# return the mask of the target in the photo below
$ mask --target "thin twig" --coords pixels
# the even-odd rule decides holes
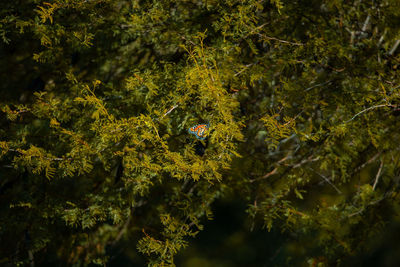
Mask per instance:
[[[266,174],[257,180],[264,179],[265,179],[274,174],[277,172],[277,167],[275,168],[270,172]]]
[[[322,86],[328,84],[332,82],[332,80],[329,80],[329,81],[315,85],[308,88],[304,89],[304,91],[308,91],[316,87]]]
[[[355,212],[348,215],[348,217],[352,217],[361,213],[364,211],[364,208],[361,209]]]
[[[355,169],[354,168],[353,174],[359,171],[365,167],[367,165],[371,163],[377,159],[381,154],[382,153],[381,151],[377,153],[371,158],[366,162],[361,165]]]
[[[303,160],[292,167],[293,169],[298,168],[305,164],[306,163],[311,162],[318,161],[320,157],[318,155],[316,158],[312,159],[312,154],[311,156],[304,160]]]
[[[378,45],[377,43],[378,49],[380,47],[384,39],[387,32],[387,29],[385,29],[384,33],[383,33],[378,42]]]
[[[126,231],[128,227],[132,217],[132,216],[131,214],[121,229],[116,238],[113,242],[112,245],[114,245],[121,239],[123,235]]]
[[[276,173],[277,173],[279,165],[286,161],[287,160],[291,158],[290,151],[285,157],[281,159],[277,162],[278,164],[278,166],[276,167],[271,171],[263,176],[262,177],[250,180],[251,183],[253,183],[253,182],[261,180],[266,179],[271,176],[275,174]]]
[[[196,44],[190,40],[188,40],[185,36],[179,35],[183,40],[187,41],[194,46],[196,46]]]
[[[15,168],[11,165],[4,165],[1,167],[8,168]]]
[[[353,120],[360,115],[372,109],[383,107],[394,107],[393,105],[383,104],[379,105],[378,105],[370,107],[361,111],[356,114],[350,119],[345,122],[346,123],[347,123]]]
[[[390,51],[389,54],[391,56],[394,54],[398,47],[400,43],[400,40],[396,40],[395,44],[394,45]]]
[[[375,181],[373,185],[373,189],[374,191],[381,175],[381,173],[383,166],[383,160],[381,160],[381,163],[378,171],[376,175]]]
[[[250,67],[256,63],[250,63],[252,64],[245,65],[245,67],[241,70],[238,72],[234,74],[234,78],[235,77],[237,76]]]
[[[369,26],[370,17],[371,17],[369,13],[363,25],[362,30],[364,33],[366,31]]]
[[[263,176],[262,177],[253,179],[248,182],[252,183],[260,180],[268,179],[267,178],[273,175],[277,172],[278,168],[279,167],[275,167],[273,170]]]
[[[377,200],[367,204],[364,208],[362,208],[359,210],[353,213],[348,215],[348,217],[351,217],[361,213],[369,206],[371,206],[375,205],[383,200],[389,195],[391,194],[385,194],[383,197]],[[392,193],[393,191],[389,192],[387,193]]]
[[[180,105],[176,105],[174,106],[163,115],[162,118],[169,114],[171,112]]]
[[[292,42],[280,39],[273,37],[268,36],[260,34],[258,34],[262,37],[269,40],[274,40],[282,43],[294,45],[301,46],[305,45],[302,43]]]
[[[43,157],[44,159],[49,160],[57,161],[61,161],[66,160],[63,158],[53,158]],[[24,154],[24,153],[18,150],[9,148],[8,151],[15,152],[22,154]],[[73,159],[71,158],[66,158],[69,160]]]
[[[399,84],[398,86],[397,86],[393,88],[391,88],[392,91],[399,88],[400,86]]]
[[[318,172],[311,168],[308,169],[310,169],[314,172],[320,176],[327,182],[340,194],[342,194],[342,193],[330,180],[330,179]]]
[[[247,35],[240,39],[245,39],[249,36],[253,34],[255,31],[260,29],[270,23],[265,23],[251,30]]]

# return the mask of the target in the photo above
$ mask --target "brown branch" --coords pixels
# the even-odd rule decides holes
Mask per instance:
[[[371,163],[377,159],[381,154],[383,152],[379,152],[376,154],[366,162],[361,165],[354,170],[353,173],[353,174],[359,171],[365,167],[367,165]]]
[[[258,179],[265,179],[274,174],[277,172],[277,167],[275,168],[270,172],[266,174],[260,178]]]
[[[300,167],[306,163],[311,162],[317,161],[319,160],[319,156],[315,157],[317,158],[312,159],[312,155],[307,158],[308,159],[303,160],[292,167],[294,168],[292,169]]]
[[[281,159],[277,162],[278,164],[278,166],[276,167],[271,171],[263,176],[262,177],[250,180],[251,184],[252,183],[256,181],[266,179],[271,176],[275,174],[278,170],[279,165],[284,162],[288,159],[290,158],[290,151],[285,157]]]
[[[299,46],[303,46],[304,44],[302,43],[292,42],[280,39],[273,37],[271,37],[266,35],[258,34],[263,38],[264,38],[268,40],[272,40],[287,44],[295,45]]]

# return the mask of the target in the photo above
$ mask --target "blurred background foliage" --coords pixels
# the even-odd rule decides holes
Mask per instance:
[[[1,240],[0,261],[1,265],[74,266],[98,265],[125,266],[361,266],[396,266],[400,264],[398,238],[399,232],[399,141],[400,87],[399,82],[400,2],[396,0],[311,0],[230,0],[226,1],[112,0],[18,0],[0,2],[0,126],[0,236]],[[200,123],[210,123],[207,139],[202,141],[189,134],[186,129]]]

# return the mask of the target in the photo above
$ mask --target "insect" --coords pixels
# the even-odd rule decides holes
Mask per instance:
[[[188,129],[189,133],[193,134],[195,135],[197,139],[204,140],[206,138],[209,127],[209,124],[201,124],[194,126]]]

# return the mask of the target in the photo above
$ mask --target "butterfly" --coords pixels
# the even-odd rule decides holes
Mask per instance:
[[[209,126],[209,124],[201,124],[194,126],[190,128],[189,128],[188,132],[195,135],[197,139],[204,140],[206,137],[208,132]]]

